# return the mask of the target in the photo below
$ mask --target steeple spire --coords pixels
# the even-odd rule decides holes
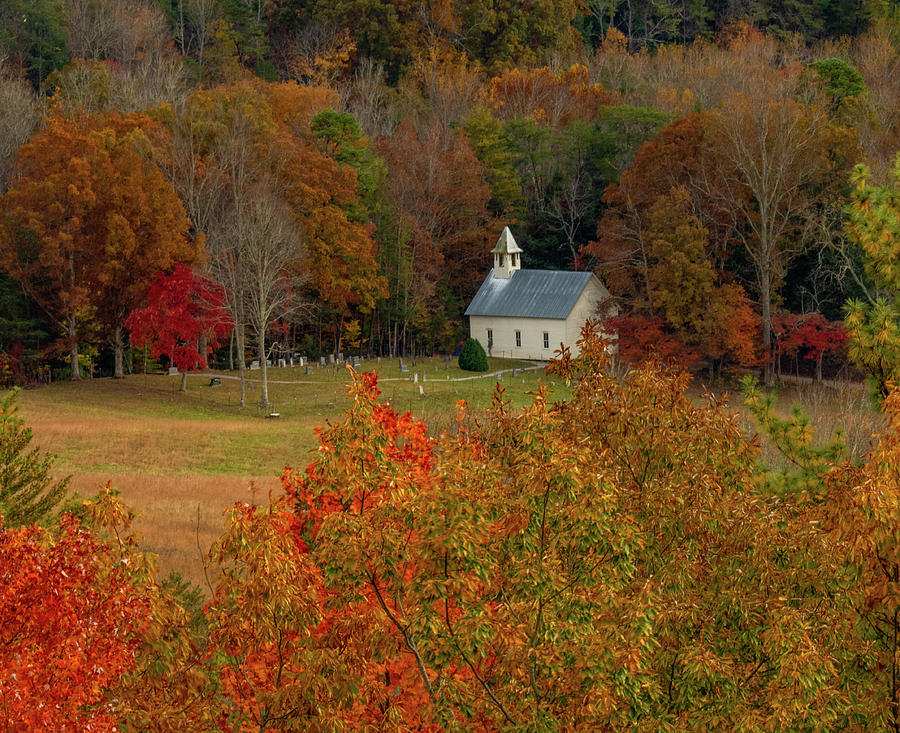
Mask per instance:
[[[517,271],[521,269],[520,255],[523,251],[516,242],[508,226],[503,229],[497,244],[492,251],[494,255],[494,270],[493,274],[494,278],[508,279]]]

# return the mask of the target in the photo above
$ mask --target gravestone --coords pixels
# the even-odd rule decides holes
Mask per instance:
[[[360,367],[361,363],[361,360],[359,356],[354,356],[352,359],[352,363],[354,367]]]
[[[260,362],[257,360],[253,360],[250,364],[250,370],[259,370],[260,368]]]
[[[301,356],[298,360],[298,365],[301,366],[305,366],[306,364],[306,358],[305,356]]]
[[[427,373],[423,371],[422,380],[424,382],[428,381],[427,380]]]
[[[172,376],[176,375],[180,372],[179,371],[177,367],[169,367],[168,371],[168,375]]]
[[[286,361],[283,357],[278,360],[278,366],[283,368],[287,366]]]
[[[328,364],[332,365],[335,364],[335,355],[331,352],[328,356]]]
[[[221,379],[217,377],[214,377],[210,379],[209,385],[210,387],[219,386],[221,385]]]
[[[311,365],[307,365],[306,368],[306,374],[308,375],[312,375],[313,373],[313,368]]]
[[[424,397],[425,395],[422,385],[418,385],[418,390],[421,397]]]
[[[416,383],[417,384],[419,380],[419,376],[417,371],[415,374],[414,372],[414,383]]]
[[[323,368],[326,364],[326,357],[322,356],[321,356],[319,360],[320,366],[323,366]]]
[[[407,365],[406,365],[401,362],[400,367],[401,374],[402,373],[408,373],[409,370]]]

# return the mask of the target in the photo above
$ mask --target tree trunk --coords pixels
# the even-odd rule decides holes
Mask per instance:
[[[207,336],[205,334],[201,334],[198,339],[198,352],[200,355],[200,367],[204,369],[208,369],[208,364],[207,353],[209,349]]]
[[[761,268],[760,275],[760,300],[763,335],[764,356],[765,360],[764,367],[764,385],[771,388],[774,384],[774,365],[772,343],[772,313],[771,290],[771,273],[765,268]]]
[[[232,329],[231,333],[229,337],[229,348],[228,353],[229,357],[229,363],[228,368],[230,372],[234,370],[234,356],[235,334],[235,329]]]
[[[244,328],[243,324],[236,324],[235,330],[236,338],[238,367],[240,380],[240,402],[241,406],[245,406],[246,400],[246,367],[244,355]]]
[[[187,378],[187,372],[182,370],[181,375],[181,382],[180,386],[179,391],[186,392]]]
[[[114,333],[114,379],[123,379],[124,377],[123,359],[124,353],[123,336],[121,326],[117,326]]]
[[[76,381],[81,378],[78,359],[78,347],[76,333],[76,319],[74,314],[70,314],[68,317],[67,335],[70,341],[70,358],[71,380]]]
[[[258,340],[258,356],[260,364],[260,380],[261,384],[260,393],[260,404],[264,410],[268,411],[269,402],[268,395],[267,368],[267,364],[265,342],[265,329],[260,329]]]

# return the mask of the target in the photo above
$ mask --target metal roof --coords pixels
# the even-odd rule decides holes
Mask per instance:
[[[508,279],[495,278],[491,269],[466,311],[464,315],[566,319],[594,273],[550,270],[517,270]]]

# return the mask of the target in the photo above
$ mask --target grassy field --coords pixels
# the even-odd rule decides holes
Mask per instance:
[[[239,381],[224,374],[220,386],[210,386],[210,375],[190,375],[186,394],[178,391],[181,377],[156,374],[58,384],[23,392],[18,399],[20,413],[32,430],[37,444],[57,456],[56,474],[72,476],[71,487],[82,495],[89,495],[110,480],[138,515],[135,526],[147,549],[159,554],[162,572],[176,570],[193,582],[203,581],[202,555],[223,528],[222,510],[235,501],[249,500],[255,492],[258,501],[279,487],[278,478],[286,467],[305,467],[316,444],[314,427],[339,418],[347,403],[346,387],[350,377],[346,367],[315,367],[311,376],[302,368],[269,370],[271,409],[281,416],[268,420],[256,403],[259,393],[258,372],[251,372],[246,408],[239,405]],[[434,434],[451,425],[454,402],[467,399],[475,413],[488,405],[498,376],[476,377],[439,358],[408,362],[409,373],[401,373],[398,360],[364,361],[359,369],[379,371],[382,396],[401,412],[408,411],[425,420]],[[513,405],[524,405],[544,374],[525,363],[492,358],[490,375],[505,369],[500,378]]]
[[[270,370],[270,410],[280,413],[278,419],[267,419],[258,406],[258,372],[252,372],[247,408],[239,405],[239,381],[224,374],[220,386],[210,386],[210,374],[189,376],[187,393],[178,392],[181,377],[156,374],[58,384],[20,394],[20,413],[32,428],[37,444],[56,455],[58,475],[72,475],[72,488],[82,495],[92,494],[110,480],[138,515],[135,526],[147,549],[159,555],[162,572],[177,571],[196,584],[204,580],[202,556],[223,528],[223,510],[235,501],[264,500],[268,492],[280,489],[278,479],[285,467],[305,467],[316,444],[314,426],[338,419],[346,404],[346,367],[315,367],[311,376],[302,368]],[[361,370],[378,370],[383,397],[399,411],[409,411],[426,421],[433,435],[451,427],[455,401],[465,399],[474,415],[487,406],[499,378],[513,406],[525,405],[541,379],[549,384],[558,398],[565,398],[568,392],[528,364],[492,358],[490,373],[476,378],[441,359],[420,359],[402,374],[397,360],[363,362]],[[881,420],[862,386],[845,384],[829,385],[785,385],[779,394],[779,409],[786,413],[792,403],[804,406],[822,440],[841,428],[854,459],[868,451],[871,434],[881,429]],[[737,397],[731,401],[749,435],[756,429]],[[763,459],[778,466],[781,457],[764,446]],[[699,399],[702,387],[692,389]]]

